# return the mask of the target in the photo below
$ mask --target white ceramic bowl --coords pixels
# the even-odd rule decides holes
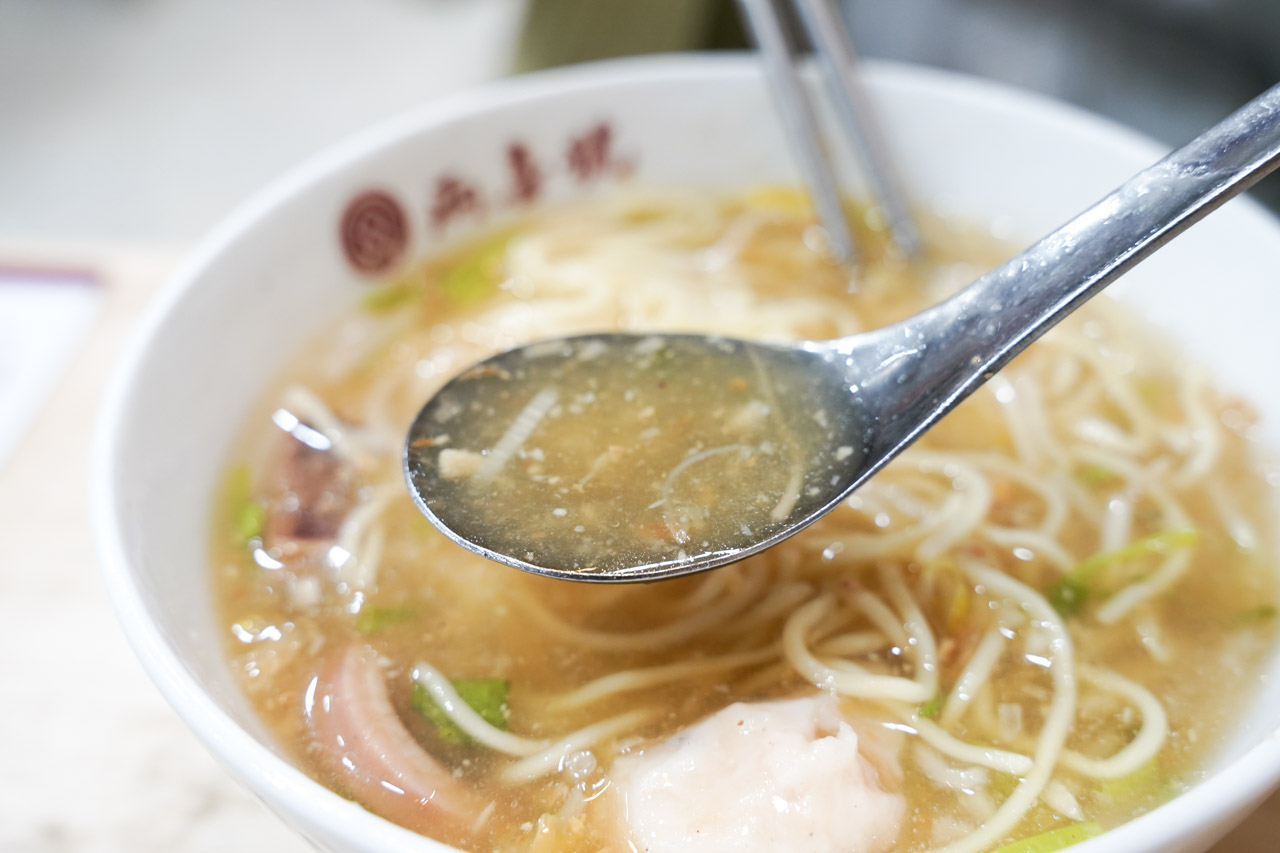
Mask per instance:
[[[393,825],[323,788],[293,767],[269,738],[228,672],[211,604],[209,558],[210,501],[233,436],[279,366],[340,312],[350,309],[381,270],[529,201],[599,192],[618,182],[731,189],[796,180],[755,63],[746,57],[648,59],[580,67],[514,80],[447,99],[382,125],[295,169],[233,215],[195,251],[150,312],[113,385],[97,437],[93,492],[96,534],[111,596],[135,650],[167,699],[226,768],[304,836],[332,851],[439,851],[447,848]],[[1157,145],[1079,111],[976,80],[908,67],[873,65],[866,80],[914,199],[921,205],[1028,240],[1052,229],[1163,152]],[[1273,383],[1280,350],[1273,319],[1280,315],[1280,225],[1255,204],[1238,199],[1165,249],[1114,288],[1209,363],[1226,384],[1251,396],[1263,413],[1270,446],[1280,447],[1280,389]],[[1079,847],[1081,853],[1204,850],[1280,782],[1280,667],[1274,667],[1210,778],[1171,804]]]

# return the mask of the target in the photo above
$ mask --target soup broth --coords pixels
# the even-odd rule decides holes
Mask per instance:
[[[858,425],[851,402],[842,412],[817,403],[803,363],[765,366],[740,342],[718,338],[707,348],[699,337],[638,335],[619,342],[592,335],[537,345],[467,371],[417,416],[410,430],[406,465],[430,513],[469,541],[536,567],[592,576],[663,570],[758,543],[818,509],[833,483],[851,482],[861,460]]]
[[[968,230],[934,223],[927,262],[907,263],[870,227],[859,234],[867,255],[852,277],[826,257],[811,213],[791,192],[769,191],[728,199],[695,194],[638,194],[554,210],[431,259],[375,293],[288,371],[244,429],[213,530],[216,587],[230,662],[269,728],[300,765],[325,785],[394,821],[467,850],[503,851],[805,849],[985,851],[1039,835],[1035,850],[1054,850],[1137,816],[1196,782],[1274,647],[1276,592],[1270,491],[1252,439],[1252,411],[1102,298],[1053,331],[835,511],[792,539],[744,562],[680,581],[599,587],[532,576],[488,562],[445,539],[415,509],[401,477],[401,449],[414,413],[450,376],[494,352],[528,340],[601,331],[690,331],[778,341],[846,335],[895,321],[939,300],[998,260],[1002,249]],[[700,440],[704,448],[751,446],[760,466],[723,498],[733,518],[771,511],[788,489],[786,453],[764,454],[749,411],[761,389],[746,388]],[[636,472],[637,493],[595,495],[593,503],[659,542],[659,558],[678,548],[691,520],[664,518],[647,489],[670,474]],[[519,536],[575,522],[558,494],[520,494]],[[510,449],[528,477],[563,443],[584,440],[568,429]],[[627,418],[627,433],[599,439],[601,464],[624,464],[644,439]],[[843,803],[867,802],[862,824],[819,809],[834,772]],[[495,437],[450,437],[448,446],[466,452],[498,442]],[[680,412],[654,410],[654,428],[679,428]],[[591,468],[561,474],[589,492]]]

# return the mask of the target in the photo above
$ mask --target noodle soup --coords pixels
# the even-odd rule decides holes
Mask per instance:
[[[248,422],[215,524],[215,574],[229,657],[246,693],[279,740],[316,779],[393,821],[468,850],[739,850],[1056,850],[1129,819],[1193,785],[1275,643],[1274,553],[1264,521],[1270,498],[1249,442],[1252,412],[1101,299],[1048,335],[830,516],[775,549],[703,576],[648,585],[595,587],[533,577],[486,561],[449,542],[417,513],[401,482],[400,446],[415,411],[450,376],[494,351],[535,338],[617,329],[709,332],[770,340],[837,337],[892,322],[938,300],[997,260],[999,250],[958,229],[935,226],[929,262],[910,266],[867,231],[868,255],[853,281],[822,254],[811,217],[789,192],[722,198],[699,195],[635,195],[561,209],[430,260],[368,301],[299,363]],[[547,449],[525,445],[512,450],[516,464],[535,466]]]

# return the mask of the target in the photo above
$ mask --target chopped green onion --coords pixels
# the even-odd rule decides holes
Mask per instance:
[[[1006,799],[1015,791],[1021,781],[1020,777],[1008,773],[998,772],[993,772],[990,776],[989,788],[991,793],[1001,800]]]
[[[450,300],[459,304],[471,303],[492,293],[501,280],[508,246],[513,233],[508,230],[481,242],[444,271],[440,279],[441,289]]]
[[[420,286],[406,280],[395,280],[379,287],[367,293],[362,302],[363,308],[370,313],[386,313],[406,305],[416,300],[421,292]]]
[[[946,623],[947,629],[954,632],[968,615],[971,609],[973,595],[969,587],[961,584],[956,586],[950,605]]]
[[[1153,758],[1128,774],[1110,779],[1100,779],[1097,784],[1098,794],[1110,802],[1117,803],[1143,801],[1154,799],[1162,801],[1169,798],[1171,791],[1170,780],[1161,769],[1158,759]]]
[[[1114,471],[1102,465],[1087,465],[1079,470],[1077,475],[1080,480],[1087,485],[1097,485],[1111,480],[1117,476]]]
[[[501,729],[506,729],[509,710],[508,701],[510,681],[502,679],[476,679],[450,681],[461,699],[491,725]],[[415,683],[412,690],[412,706],[435,726],[438,735],[448,743],[472,746],[474,742],[436,703],[422,684]]]
[[[942,705],[942,698],[941,694],[937,694],[917,707],[917,714],[922,717],[928,719],[935,719],[941,711]]]
[[[1067,572],[1050,588],[1048,595],[1051,605],[1065,618],[1077,615],[1094,592],[1096,576],[1105,570],[1119,564],[1150,556],[1164,554],[1170,551],[1191,546],[1199,540],[1199,532],[1193,529],[1178,529],[1158,533],[1139,539],[1113,551],[1096,554],[1086,559]]]
[[[356,615],[355,626],[357,632],[363,635],[371,634],[402,623],[409,620],[415,616],[417,612],[413,607],[372,607],[366,606]]]
[[[252,501],[243,505],[237,514],[234,523],[235,530],[239,541],[243,544],[247,544],[250,540],[261,537],[265,525],[266,515],[266,508],[260,503]]]
[[[1277,616],[1277,606],[1268,604],[1240,612],[1229,619],[1229,627],[1247,627],[1272,620]]]
[[[1083,822],[1060,827],[1026,838],[998,848],[992,853],[1053,853],[1102,834],[1103,827],[1095,822]]]
[[[1048,594],[1049,604],[1064,618],[1069,618],[1077,615],[1084,606],[1089,596],[1088,587],[1084,581],[1069,573],[1058,580],[1050,590]]]
[[[247,545],[251,540],[261,537],[266,519],[266,507],[260,502],[253,500],[251,476],[247,466],[239,465],[232,468],[227,474],[224,487],[224,496],[226,511],[234,541],[240,545]]]

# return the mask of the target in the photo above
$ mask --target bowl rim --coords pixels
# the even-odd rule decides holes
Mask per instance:
[[[635,57],[583,64],[494,81],[421,104],[349,136],[296,165],[239,204],[193,247],[145,308],[112,372],[94,428],[88,490],[92,534],[106,589],[121,628],[152,682],[196,737],[232,775],[303,836],[326,847],[328,838],[353,849],[390,849],[442,853],[455,849],[384,819],[323,786],[239,726],[200,685],[153,620],[135,576],[125,544],[124,516],[114,498],[115,484],[123,473],[114,458],[141,367],[148,359],[160,330],[217,258],[233,248],[282,205],[318,182],[412,135],[522,103],[615,87],[678,81],[693,84],[723,80],[761,80],[761,70],[748,52]],[[1242,813],[1280,785],[1280,730],[1275,730],[1171,801],[1080,845],[1079,851],[1162,850]],[[868,78],[892,86],[917,87],[1002,111],[1011,111],[1097,138],[1110,147],[1153,162],[1169,148],[1116,122],[1077,107],[1009,85],[951,71],[904,63],[868,60],[864,69]],[[1280,223],[1257,202],[1247,198],[1234,201],[1271,221],[1278,234]],[[323,837],[318,839],[302,826],[310,822]]]

